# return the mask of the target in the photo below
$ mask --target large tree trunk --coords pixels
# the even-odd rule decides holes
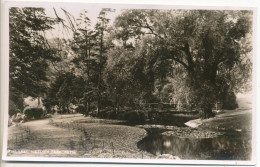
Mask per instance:
[[[196,74],[196,72],[190,72],[190,76],[189,74],[190,80],[189,85],[192,89],[192,92],[195,97],[195,106],[199,107],[202,111],[203,112],[201,116],[201,117],[205,119],[210,118],[215,116],[215,115],[212,110],[217,100],[217,96],[216,81],[215,82],[216,76],[216,71],[214,68],[213,70],[207,69],[201,75],[200,73]]]

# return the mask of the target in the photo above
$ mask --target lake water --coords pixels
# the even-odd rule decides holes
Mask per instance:
[[[229,132],[224,135],[213,138],[199,139],[181,138],[173,136],[165,136],[161,135],[162,130],[154,128],[149,128],[151,129],[147,129],[148,136],[141,140],[138,144],[139,149],[147,151],[155,155],[168,154],[175,156],[177,156],[182,159],[187,159],[210,160],[250,160],[251,156],[251,140],[248,138],[242,138],[240,132]]]
[[[138,148],[145,151],[149,152],[155,155],[170,154],[174,156],[177,156],[182,159],[212,160],[250,160],[251,158],[252,147],[251,144],[251,131],[239,131],[231,130],[235,128],[230,127],[229,130],[223,130],[224,135],[213,138],[206,138],[202,139],[192,138],[182,138],[174,136],[165,136],[161,134],[166,130],[156,128],[152,128],[146,129],[148,135],[137,144]],[[185,126],[184,123],[190,120],[198,118],[196,116],[188,115],[162,115],[162,117],[154,119],[154,122],[147,122],[143,124],[159,124],[182,127]],[[114,124],[121,125],[135,126],[138,124],[132,124],[128,122],[122,121],[116,122],[108,120],[100,120],[99,124],[100,123]],[[244,115],[242,119],[246,122],[245,117]],[[86,122],[90,123],[91,119]],[[79,120],[77,123],[81,123]]]

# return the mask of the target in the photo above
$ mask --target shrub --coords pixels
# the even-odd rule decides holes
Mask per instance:
[[[145,116],[144,112],[138,111],[129,111],[131,112],[126,112],[124,115],[124,119],[130,122],[135,123],[141,123],[145,121]]]
[[[229,110],[233,110],[237,108],[238,108],[238,104],[236,100],[236,96],[234,92],[228,92],[224,99],[223,103],[223,107],[221,108]]]
[[[79,113],[86,115],[87,115],[86,112],[87,109],[86,108],[84,105],[78,105],[76,109],[76,112]]]
[[[21,113],[18,113],[14,115],[10,118],[11,120],[11,122],[19,122],[23,121],[23,122],[27,121],[27,119],[26,115],[25,115]]]
[[[43,109],[41,108],[29,108],[25,110],[24,113],[27,117],[29,119],[34,119],[32,118],[36,119],[40,119],[42,117],[43,113]]]
[[[63,114],[63,110],[59,109],[58,109],[55,111],[59,114]]]
[[[21,113],[22,112],[18,109],[10,109],[9,111],[9,115],[10,117],[17,114],[17,113]]]
[[[118,118],[117,117],[114,107],[109,106],[101,110],[98,116],[98,117],[103,118],[114,119]]]
[[[209,118],[207,115],[208,114],[203,111],[203,110],[199,109],[201,110],[198,110],[198,115],[199,117],[204,119]],[[210,117],[214,117],[216,116],[216,113],[215,112],[211,112],[213,113],[209,113],[211,114]]]
[[[140,123],[145,122],[146,118],[145,113],[141,111],[139,111],[139,119]]]
[[[124,116],[124,119],[130,122],[139,122],[139,116],[138,111],[129,111],[131,112],[126,112]]]
[[[111,119],[117,119],[117,114],[115,110],[110,110],[112,111],[109,111],[106,113],[108,118]]]

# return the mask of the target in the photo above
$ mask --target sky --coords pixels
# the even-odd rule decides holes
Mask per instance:
[[[48,2],[50,3],[42,2],[25,2],[21,3],[17,2],[16,3],[14,2],[7,6],[28,7],[40,7],[45,8],[45,9],[47,16],[55,18],[56,17],[53,9],[54,7],[57,12],[57,13],[60,17],[65,19],[66,18],[61,8],[66,10],[67,11],[77,19],[79,17],[80,11],[81,13],[84,9],[89,12],[88,13],[88,17],[91,19],[92,23],[92,27],[95,27],[94,26],[97,21],[97,17],[99,13],[102,8],[111,8],[117,10],[113,13],[110,13],[108,17],[109,18],[111,19],[109,24],[112,24],[116,17],[116,16],[120,14],[122,9],[127,9],[125,8],[132,9],[130,8],[139,9],[151,8],[156,9],[190,9],[216,9],[216,7],[196,6],[179,6],[165,5],[163,4],[159,5],[137,4],[139,5],[129,3],[129,0],[128,2],[129,4],[116,4],[94,3],[66,2]],[[63,35],[58,31],[59,27],[55,25],[55,29],[50,32],[46,33],[47,38],[52,38],[64,36],[62,37],[67,38],[71,38],[72,36],[72,32],[71,34],[67,34],[67,33]],[[231,9],[228,7],[222,7],[223,10],[224,9]],[[221,9],[221,7],[218,7],[218,9]],[[60,29],[62,29],[61,26]]]
[[[106,6],[94,4],[73,4],[61,3],[59,4],[55,4],[48,6],[45,7],[44,6],[46,15],[53,18],[57,18],[56,17],[54,10],[54,7],[56,11],[58,15],[58,16],[66,20],[66,17],[63,11],[61,10],[63,9],[70,13],[75,19],[79,18],[80,13],[84,11],[85,9],[87,12],[87,16],[90,18],[91,22],[91,28],[94,28],[95,24],[96,24],[98,15],[102,8],[105,8]],[[72,37],[72,33],[68,33],[68,32],[63,30],[63,32],[61,31],[63,28],[63,27],[60,22],[60,24],[55,26],[53,30],[46,33],[46,37],[49,38],[61,37],[62,38],[70,38]],[[111,12],[106,16],[110,19],[110,23],[108,24],[112,25],[116,17],[116,16],[120,14],[121,10],[120,8],[113,8],[111,9],[116,9],[115,12]]]

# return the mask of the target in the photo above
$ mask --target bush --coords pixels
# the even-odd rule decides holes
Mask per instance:
[[[144,112],[138,111],[129,111],[131,112],[126,112],[124,115],[124,119],[130,122],[135,123],[141,123],[145,121],[145,116]]]
[[[34,119],[32,118],[36,119],[40,119],[42,117],[43,113],[43,109],[41,108],[29,108],[25,110],[24,113],[27,117],[29,119]]]
[[[79,113],[86,115],[86,110],[87,110],[85,106],[83,105],[78,105],[76,109],[76,112]]]
[[[9,115],[10,117],[17,114],[17,113],[21,113],[22,112],[18,109],[10,109],[9,111]]]
[[[223,103],[223,107],[221,108],[229,110],[233,110],[237,108],[238,108],[238,104],[236,100],[236,96],[234,92],[228,92],[224,99]]]
[[[20,121],[24,122],[28,120],[27,119],[26,115],[25,115],[21,113],[18,113],[16,114],[11,117],[10,116],[10,120],[11,124],[13,122],[22,122]]]
[[[145,122],[146,118],[145,113],[141,111],[139,111],[139,119],[140,123]]]
[[[109,106],[101,110],[98,116],[98,117],[103,118],[112,119],[116,119],[117,117],[116,111],[115,111],[114,107]]]
[[[124,116],[124,119],[130,122],[136,123],[134,122],[139,122],[139,115],[138,111],[129,111],[131,112],[126,112]]]
[[[212,113],[206,113],[202,110],[200,110],[202,109],[198,110],[198,116],[201,118],[205,119],[213,117],[217,116],[216,115],[216,113],[212,111]]]
[[[109,111],[105,114],[107,114],[107,118],[112,119],[117,119],[118,116],[115,110],[110,110],[112,111]]]

